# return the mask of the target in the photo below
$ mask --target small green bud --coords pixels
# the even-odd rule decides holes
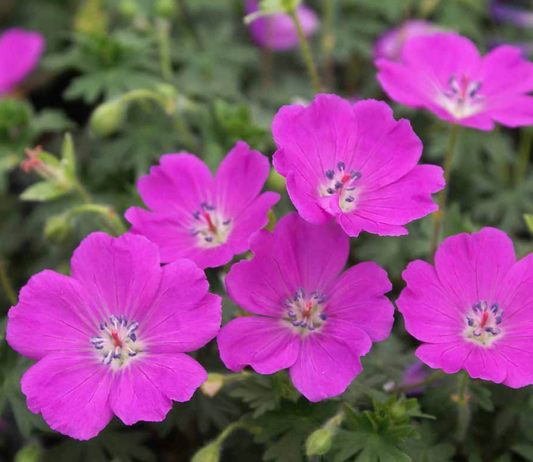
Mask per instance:
[[[71,237],[72,233],[72,225],[69,217],[65,214],[51,216],[46,222],[44,230],[44,235],[48,240],[57,244],[61,244],[67,241]]]
[[[209,373],[207,381],[202,384],[200,388],[203,393],[207,396],[212,397],[216,395],[220,391],[224,385],[224,377],[222,374],[214,373]]]
[[[125,113],[124,104],[119,100],[115,100],[106,102],[97,107],[91,116],[90,125],[92,132],[99,136],[103,137],[112,135],[118,131],[123,121]]]
[[[326,454],[330,450],[332,446],[333,437],[333,433],[330,429],[322,428],[317,430],[310,435],[306,441],[306,456],[322,455]]]
[[[219,462],[220,458],[220,447],[217,443],[213,443],[204,447],[197,452],[192,458],[191,462]]]
[[[533,236],[533,214],[525,214],[524,217],[524,219],[526,223],[526,225],[531,235],[532,234]]]
[[[406,415],[406,409],[403,403],[397,402],[392,405],[391,410],[391,415],[394,419],[398,420],[403,419]]]
[[[156,12],[158,16],[165,18],[169,18],[173,17],[176,13],[177,9],[175,0],[156,0]]]
[[[139,11],[139,7],[137,1],[133,0],[121,0],[120,4],[119,5],[119,11],[122,15],[123,16],[128,19],[133,19],[138,15]]]
[[[15,456],[14,462],[38,462],[41,457],[41,450],[38,445],[34,443],[35,444],[30,444],[26,446],[19,450]]]

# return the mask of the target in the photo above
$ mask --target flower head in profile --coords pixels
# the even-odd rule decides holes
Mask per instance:
[[[208,167],[196,156],[185,153],[164,155],[160,160],[160,165],[151,169],[150,174],[139,179],[138,188],[142,198],[152,212],[135,207],[129,209],[124,217],[132,224],[132,233],[143,235],[159,246],[162,262],[166,263],[181,258],[189,258],[202,268],[219,266],[228,263],[234,255],[247,251],[249,237],[268,223],[267,212],[279,201],[279,195],[272,192],[259,194],[268,177],[270,168],[268,159],[256,151],[252,151],[245,142],[239,142],[222,162],[214,178]]]
[[[421,20],[409,20],[401,25],[390,30],[381,36],[374,45],[374,55],[375,59],[385,58],[391,60],[396,61],[400,60],[403,47],[408,40],[413,37],[432,34],[440,30],[438,26],[432,22]]]
[[[51,428],[74,438],[84,440],[96,436],[116,414],[128,426],[140,421],[162,421],[172,406],[172,401],[188,401],[196,390],[207,378],[207,373],[196,361],[184,353],[200,348],[216,336],[221,322],[221,302],[218,296],[208,293],[208,283],[204,274],[192,261],[183,259],[161,268],[157,247],[143,237],[127,234],[119,238],[112,238],[102,233],[93,233],[84,240],[72,257],[72,277],[46,270],[34,276],[21,291],[19,303],[8,312],[7,341],[18,352],[37,361],[22,377],[22,391],[26,395],[29,409],[35,413],[41,413]]]
[[[379,70],[378,79],[386,93],[395,101],[411,107],[428,109],[442,119],[454,123],[487,131],[493,129],[495,122],[511,127],[524,126],[533,124],[533,97],[527,94],[533,91],[533,63],[524,60],[521,49],[511,46],[499,46],[482,58],[476,47],[468,38],[452,33],[437,33],[433,35],[412,38],[404,46],[400,63],[381,58],[376,64]]]
[[[263,229],[252,236],[250,245],[255,258],[234,264],[226,279],[228,294],[242,309],[259,316],[241,317],[231,321],[221,329],[218,340],[221,359],[230,370],[239,371],[248,365],[260,374],[269,374],[288,368],[295,387],[311,401],[315,402],[343,393],[349,384],[362,370],[360,358],[370,350],[373,341],[382,341],[389,335],[393,322],[394,307],[384,294],[392,288],[385,271],[373,262],[361,263],[341,274],[349,255],[349,239],[334,221],[324,225],[310,224],[293,212],[280,220],[273,233]]]
[[[41,34],[34,32],[30,32],[20,29],[10,29],[0,34],[0,97],[9,92],[29,74],[34,70],[44,50],[45,42]]]
[[[277,51],[286,51],[298,48],[299,44],[298,34],[292,18],[287,13],[277,13],[270,15],[262,16],[251,21],[249,26],[251,35],[254,42],[260,47]],[[299,5],[297,8],[297,14],[302,26],[305,35],[309,37],[315,34],[319,28],[320,24],[318,16],[312,9],[305,5]],[[246,14],[251,15],[259,11],[259,3],[255,0],[248,0],[246,3]]]
[[[274,155],[274,168],[287,179],[287,187],[290,198],[300,214],[306,220],[317,224],[329,222],[333,216],[348,235],[357,237],[361,231],[382,235],[405,235],[407,231],[404,225],[437,210],[438,206],[432,201],[431,194],[444,188],[443,170],[439,166],[417,165],[422,153],[422,144],[407,120],[396,121],[389,106],[382,102],[367,100],[354,104],[334,95],[318,95],[309,107],[294,105],[283,107],[274,118],[272,130],[278,149]]]
[[[517,262],[511,240],[504,232],[491,228],[484,228],[479,233],[455,235],[445,240],[437,251],[434,266],[420,260],[412,262],[404,272],[403,277],[407,284],[396,304],[404,317],[407,331],[423,343],[416,351],[417,357],[432,368],[439,368],[448,373],[455,373],[462,369],[466,370],[472,378],[478,378],[504,384],[514,388],[522,387],[533,383],[533,345],[528,329],[533,323],[533,254]]]

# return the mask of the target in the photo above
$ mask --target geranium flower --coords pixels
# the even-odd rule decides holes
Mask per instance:
[[[311,401],[315,402],[343,393],[349,384],[362,370],[360,358],[370,350],[372,342],[384,340],[392,329],[394,307],[384,294],[393,288],[385,271],[373,262],[361,263],[341,274],[349,256],[349,238],[334,222],[324,225],[312,225],[293,213],[280,219],[273,234],[264,229],[252,236],[250,245],[255,258],[233,265],[226,279],[228,294],[242,309],[259,316],[241,317],[231,321],[221,329],[218,340],[221,358],[228,368],[237,372],[249,365],[260,374],[269,374],[288,368],[295,387]]]
[[[299,40],[296,28],[293,20],[288,14],[282,13],[278,13],[271,15],[257,18],[252,21],[249,26],[251,35],[255,43],[260,47],[278,51],[286,51],[295,49],[299,47]],[[315,34],[319,28],[320,22],[316,13],[310,8],[305,5],[300,5],[297,9],[297,14],[302,26],[305,35],[309,37]],[[258,2],[254,0],[248,0],[246,3],[246,14],[251,15],[259,10]]]
[[[444,188],[442,169],[437,166],[417,165],[422,153],[422,144],[407,120],[396,121],[389,106],[385,103],[372,100],[361,101],[353,105],[334,95],[318,95],[309,107],[294,105],[283,107],[274,118],[272,130],[278,149],[274,155],[274,167],[282,176],[286,177],[289,196],[303,218],[316,224],[327,223],[333,216],[348,235],[357,237],[361,231],[382,235],[405,235],[407,231],[404,225],[437,210],[438,206],[432,201],[431,194]]]
[[[44,38],[41,34],[34,32],[30,32],[20,29],[8,29],[0,35],[0,97],[9,92],[29,74],[34,70],[43,52],[45,44]]]
[[[444,120],[482,130],[493,130],[495,122],[511,127],[529,125],[533,124],[533,97],[528,95],[533,89],[533,63],[524,60],[520,49],[512,46],[501,46],[488,53],[485,57],[481,57],[475,45],[468,39],[454,33],[438,33],[433,35],[411,38],[403,48],[401,63],[383,59],[378,60],[376,64],[379,69],[377,77],[386,93],[395,101],[412,107],[428,109]]]
[[[410,20],[388,31],[377,40],[374,47],[374,55],[375,59],[384,58],[396,61],[400,60],[403,47],[406,42],[413,37],[432,34],[440,30],[437,25],[428,21],[420,20]]]
[[[240,141],[221,163],[214,179],[207,166],[196,156],[185,153],[164,155],[160,160],[160,166],[151,168],[150,174],[141,178],[137,185],[142,198],[152,212],[136,207],[130,208],[124,216],[132,225],[132,233],[144,235],[159,246],[162,262],[167,263],[183,257],[191,259],[202,268],[219,266],[228,263],[235,255],[248,250],[248,240],[252,233],[264,227],[268,222],[267,212],[278,202],[280,196],[272,192],[259,194],[270,172],[269,160],[257,151],[251,151],[246,143]]]
[[[510,387],[517,388],[533,383],[533,345],[528,329],[533,321],[533,254],[516,263],[512,241],[504,232],[491,228],[484,228],[478,233],[456,235],[445,240],[438,249],[435,259],[435,267],[420,260],[412,262],[404,272],[403,277],[407,284],[396,304],[404,317],[407,331],[423,343],[416,351],[416,356],[432,368],[439,368],[448,373],[455,373],[462,369],[466,370],[472,378],[478,378],[504,384]]]
[[[7,341],[17,352],[39,361],[24,374],[21,385],[30,411],[41,414],[51,428],[76,439],[84,440],[96,436],[116,414],[128,426],[140,421],[162,421],[172,406],[172,401],[188,401],[196,390],[208,377],[201,365],[184,353],[200,348],[216,336],[221,320],[221,302],[218,296],[208,293],[208,283],[204,274],[192,261],[183,259],[161,268],[157,247],[143,237],[127,234],[114,239],[103,233],[93,233],[81,243],[72,258],[72,277],[46,270],[34,276],[21,291],[19,303],[8,312]]]

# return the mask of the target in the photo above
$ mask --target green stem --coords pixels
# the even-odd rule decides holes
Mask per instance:
[[[427,378],[419,382],[412,384],[404,386],[397,387],[394,391],[403,392],[407,392],[415,389],[421,387],[425,387],[440,379],[446,375],[442,370],[436,370]]]
[[[307,68],[309,75],[313,85],[315,93],[320,93],[321,89],[320,81],[309,43],[306,37],[296,11],[296,8],[295,8],[289,13],[295,25],[299,39],[300,45],[302,52]]]
[[[159,18],[157,21],[157,34],[159,45],[160,61],[161,71],[164,79],[168,81],[172,81],[173,77],[172,61],[171,57],[170,34],[170,23],[167,19]]]
[[[460,126],[456,124],[452,124],[450,127],[450,136],[444,162],[444,171],[445,187],[439,192],[438,199],[439,210],[434,213],[434,223],[431,247],[429,257],[431,261],[433,259],[438,246],[445,210],[447,194],[447,190],[449,189],[449,182],[453,158],[456,148],[460,130]]]
[[[519,184],[525,176],[530,161],[530,157],[533,145],[533,127],[523,127],[521,133],[519,151],[519,157],[514,176],[515,184]]]
[[[458,406],[457,434],[456,437],[458,442],[461,443],[465,440],[470,422],[471,418],[470,409],[468,403],[469,398],[467,394],[469,381],[469,376],[466,371],[462,371],[459,375],[458,380],[459,381],[458,388],[458,396],[457,400]]]
[[[246,428],[245,424],[239,421],[238,421],[231,424],[223,430],[215,440],[215,444],[222,444],[225,439],[235,430],[239,428]]]
[[[14,289],[8,276],[3,260],[0,257],[0,282],[9,301],[13,306],[17,304],[17,297]]]
[[[335,45],[335,27],[334,29],[335,18],[336,0],[323,0],[324,7],[324,16],[323,27],[322,44],[326,87],[330,89],[333,85],[334,79],[334,64],[332,55]]]
[[[77,207],[71,210],[71,213],[74,214],[86,212],[93,213],[99,216],[101,224],[111,232],[111,234],[117,237],[127,232],[127,230],[122,222],[114,212],[109,207],[96,204],[94,204],[92,198],[79,181],[76,181],[74,186],[85,204]]]

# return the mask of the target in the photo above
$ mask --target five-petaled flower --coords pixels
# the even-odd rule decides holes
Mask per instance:
[[[204,274],[192,261],[181,259],[161,268],[157,247],[141,236],[127,234],[119,238],[112,238],[102,233],[93,233],[82,242],[72,258],[72,278],[46,270],[34,276],[21,291],[19,303],[8,312],[7,341],[18,352],[37,361],[22,377],[22,391],[26,395],[29,409],[42,415],[51,428],[77,439],[89,439],[98,434],[116,414],[127,426],[139,421],[162,421],[172,406],[172,401],[188,401],[194,392],[207,378],[205,370],[194,359],[183,353],[199,349],[216,336],[221,322],[221,302],[219,296],[208,293],[208,283]]]
[[[42,54],[45,44],[44,39],[41,34],[34,32],[30,32],[20,29],[10,29],[0,34],[0,97],[9,92],[29,74],[31,73],[36,66]]]
[[[184,153],[164,155],[160,160],[160,166],[151,168],[150,174],[139,179],[138,186],[141,196],[152,212],[136,207],[130,208],[126,213],[126,218],[132,225],[132,233],[143,235],[158,245],[164,263],[180,258],[189,258],[202,268],[220,266],[229,262],[234,255],[247,251],[249,237],[268,223],[267,213],[278,201],[280,196],[272,192],[260,193],[270,171],[268,159],[257,151],[252,151],[245,142],[239,142],[222,162],[214,179],[206,165],[196,156]]]
[[[430,196],[445,187],[441,167],[429,165],[417,165],[422,153],[422,144],[407,120],[396,121],[389,106],[382,102],[367,100],[354,104],[334,95],[318,95],[312,104],[306,108],[298,105],[284,106],[274,118],[272,130],[278,149],[274,155],[274,165],[279,174],[287,178],[287,189],[291,199],[301,216],[308,221],[319,224],[329,222],[333,216],[348,235],[357,237],[361,231],[384,235],[405,235],[408,230],[403,226],[413,220],[421,218],[439,209]]]
[[[259,316],[238,318],[231,321],[220,330],[218,341],[221,358],[229,370],[238,371],[249,365],[260,374],[269,374],[288,368],[295,387],[312,402],[342,394],[350,383],[362,370],[360,358],[370,350],[373,341],[382,341],[389,335],[393,322],[394,307],[384,294],[392,289],[385,271],[373,262],[361,263],[341,274],[349,255],[349,238],[334,221],[324,225],[310,224],[293,212],[280,220],[273,233],[263,229],[252,236],[250,244],[254,259],[234,264],[226,279],[228,294],[240,307]]]
[[[447,373],[455,373],[464,368],[472,377],[504,384],[515,389],[533,383],[533,344],[528,330],[533,320],[533,293],[531,289],[533,281],[533,254],[517,262],[511,239],[503,232],[493,228],[484,228],[478,233],[456,235],[445,240],[437,251],[434,266],[420,260],[412,262],[404,272],[403,277],[407,284],[396,304],[403,315],[408,332],[423,343],[416,351],[417,357],[433,368],[440,368]]]
[[[414,37],[405,44],[402,53],[401,62],[381,59],[376,62],[379,72],[377,77],[386,93],[395,101],[412,107],[428,109],[444,120],[482,130],[493,130],[495,122],[511,127],[533,125],[533,97],[527,94],[533,92],[533,63],[524,60],[521,49],[511,46],[500,46],[481,58],[476,47],[468,38],[452,33],[437,33],[430,36]]]

